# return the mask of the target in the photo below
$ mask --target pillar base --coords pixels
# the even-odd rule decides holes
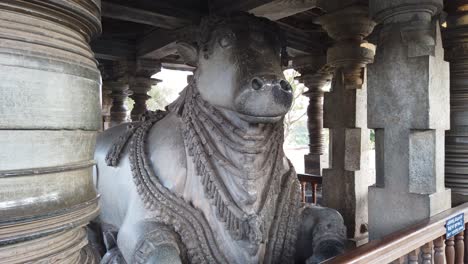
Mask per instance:
[[[451,207],[451,190],[447,189],[431,194],[398,193],[392,190],[371,186],[369,189],[369,236],[370,240],[378,239],[397,231],[404,227],[408,227],[414,225]]]

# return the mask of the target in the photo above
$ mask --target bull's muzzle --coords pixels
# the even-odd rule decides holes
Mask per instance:
[[[277,79],[273,76],[262,76],[258,77],[254,77],[251,82],[251,87],[253,90],[272,89],[279,89],[285,92],[292,92],[292,88],[290,84],[285,80],[281,79],[279,80]]]

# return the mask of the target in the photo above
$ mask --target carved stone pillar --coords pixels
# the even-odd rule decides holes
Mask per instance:
[[[50,263],[59,261],[65,263],[85,263],[88,250],[82,250],[87,243],[85,225],[98,214],[98,199],[92,182],[93,160],[96,135],[100,127],[100,74],[88,43],[91,37],[101,31],[99,1],[95,0],[40,0],[24,1],[0,1],[0,183],[0,263]]]
[[[439,22],[436,17],[442,9],[442,0],[417,1],[413,0],[370,0],[370,11],[373,18],[382,24],[377,35],[377,52],[374,63],[368,67],[369,73],[368,84],[369,88],[368,99],[369,116],[368,125],[376,130],[376,185],[369,188],[369,232],[372,240],[409,226],[449,208],[451,204],[450,190],[444,187],[444,138],[445,130],[449,129],[449,65],[444,59]]]
[[[106,89],[111,91],[109,95],[112,99],[112,105],[110,109],[110,127],[112,127],[120,124],[129,121],[128,114],[128,109],[125,104],[125,101],[130,94],[131,96],[131,92],[129,89],[129,66],[127,61],[115,61],[110,64],[105,66],[105,69],[107,78],[103,80],[103,85]]]
[[[135,64],[135,69],[134,76],[130,83],[130,89],[133,93],[130,97],[134,100],[135,104],[134,105],[131,113],[131,117],[132,121],[139,121],[144,113],[147,111],[147,107],[146,102],[150,97],[147,93],[151,90],[152,86],[156,84],[161,81],[150,77],[152,76],[161,70],[161,66],[160,62],[154,60],[144,59],[138,59]]]
[[[105,130],[111,127],[111,119],[110,110],[112,106],[112,99],[110,95],[113,91],[109,90],[107,86],[103,85],[102,90],[101,97],[102,95],[102,106],[101,110],[102,122],[102,129]]]
[[[367,186],[373,183],[373,176],[369,167],[369,131],[367,127],[367,95],[365,66],[373,61],[374,53],[373,45],[367,43],[364,38],[372,32],[375,23],[367,17],[367,6],[353,6],[331,12],[321,17],[317,20],[328,33],[337,42],[327,51],[327,63],[335,69],[330,93],[325,93],[324,104],[324,127],[330,128],[330,169],[323,169],[323,205],[336,209],[343,215],[349,238],[355,239],[357,244],[367,240]]]
[[[450,130],[446,132],[445,145],[446,149],[445,166],[445,181],[446,187],[450,187],[452,191],[452,204],[457,205],[468,201],[468,34],[468,5],[466,1],[456,0],[446,2],[446,11],[448,12],[447,23],[447,27],[443,32],[445,51],[445,57],[450,63],[450,110],[451,117]]]
[[[305,173],[317,175],[322,175],[322,169],[320,161],[323,150],[324,137],[323,130],[323,108],[324,86],[331,81],[332,76],[330,68],[326,64],[326,57],[308,56],[293,60],[293,67],[302,75],[297,79],[309,89],[302,95],[309,97],[309,104],[307,110],[307,125],[309,136],[309,153],[304,156],[305,168]]]

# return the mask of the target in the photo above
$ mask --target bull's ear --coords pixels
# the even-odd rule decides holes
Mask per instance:
[[[196,67],[197,66],[198,58],[198,50],[196,46],[192,44],[190,44],[186,42],[177,42],[176,44],[178,53],[182,58],[186,64]]]

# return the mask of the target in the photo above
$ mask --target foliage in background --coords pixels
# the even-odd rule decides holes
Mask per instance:
[[[292,104],[291,109],[286,115],[284,119],[285,137],[286,145],[299,147],[300,146],[307,146],[308,144],[307,115],[308,98],[302,95],[305,92],[306,88],[303,84],[298,82],[295,78],[300,75],[297,71],[291,70],[286,70],[284,73],[287,81],[291,84],[293,93],[293,100]]]

